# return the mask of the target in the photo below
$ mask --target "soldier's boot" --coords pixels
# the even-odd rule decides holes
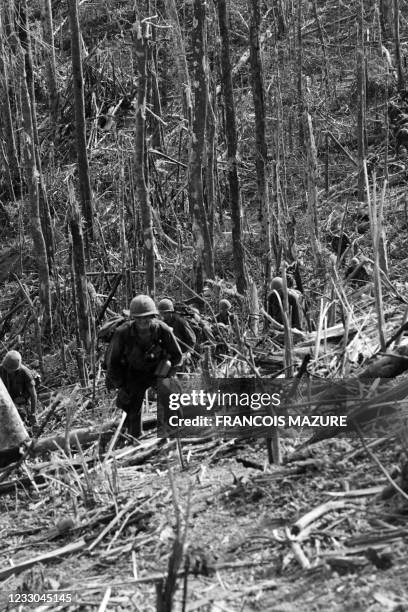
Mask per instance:
[[[125,422],[125,426],[127,426],[128,433],[135,438],[139,438],[143,433],[142,426],[142,415],[141,411],[132,411],[128,413]]]

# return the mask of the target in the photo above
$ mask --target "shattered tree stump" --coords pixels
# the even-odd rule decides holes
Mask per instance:
[[[15,405],[8,392],[2,380],[0,378],[0,467],[4,467],[19,459],[21,455],[20,450],[21,445],[29,439],[29,435]]]

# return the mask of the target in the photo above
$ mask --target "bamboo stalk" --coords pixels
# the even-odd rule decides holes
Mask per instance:
[[[371,235],[373,247],[373,251],[374,268],[373,273],[374,281],[375,303],[377,316],[379,340],[381,349],[384,353],[386,351],[385,326],[385,322],[383,310],[383,306],[381,280],[379,261],[379,252],[378,248],[379,242],[379,234],[376,199],[376,176],[374,170],[373,181],[373,199],[370,198],[370,194],[368,177],[366,160],[364,160],[364,173],[370,222]]]

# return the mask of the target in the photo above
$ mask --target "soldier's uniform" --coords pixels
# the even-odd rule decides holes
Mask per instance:
[[[130,307],[130,320],[118,327],[114,334],[110,347],[110,351],[107,376],[107,387],[118,387],[117,405],[127,413],[126,425],[130,434],[137,438],[142,434],[142,408],[143,400],[146,390],[152,386],[160,386],[161,379],[157,369],[164,360],[169,360],[169,364],[173,369],[181,360],[182,354],[176,339],[170,327],[163,322],[155,318],[157,311],[153,301],[149,296],[138,296],[132,300]],[[148,319],[141,330],[139,319]]]
[[[226,299],[221,299],[219,303],[219,311],[215,317],[217,322],[227,326],[233,326],[235,322],[235,316],[230,310],[232,307],[231,303]]]
[[[270,316],[277,322],[283,326],[283,320],[280,302],[283,304],[282,280],[279,276],[272,280],[272,287],[273,291],[268,295],[267,311]],[[288,289],[288,302],[290,314],[290,320],[289,322],[291,327],[301,330],[302,329],[301,314],[297,293],[294,289]]]
[[[182,316],[175,312],[172,300],[165,298],[159,302],[158,307],[159,312],[165,323],[171,327],[176,338],[179,343],[182,353],[185,354],[194,349],[197,340],[196,335],[190,325]]]

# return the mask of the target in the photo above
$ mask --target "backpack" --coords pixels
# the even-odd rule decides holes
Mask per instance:
[[[124,316],[119,315],[105,322],[100,328],[97,335],[98,339],[104,342],[108,342],[108,343],[112,340],[114,333],[119,326],[127,320]]]
[[[196,344],[198,345],[209,340],[213,341],[211,329],[206,320],[199,314],[195,308],[182,302],[176,302],[174,307],[176,313],[186,319],[196,336]]]
[[[115,332],[117,328],[121,325],[127,320],[124,316],[119,315],[111,319],[110,319],[103,324],[99,330],[97,336],[98,340],[108,344],[104,352],[102,363],[102,369],[107,370],[111,351],[111,343]]]

